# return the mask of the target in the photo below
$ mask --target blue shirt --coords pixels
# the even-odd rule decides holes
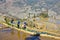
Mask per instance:
[[[24,22],[25,25],[28,23]]]
[[[17,24],[20,25],[20,21],[19,20]]]

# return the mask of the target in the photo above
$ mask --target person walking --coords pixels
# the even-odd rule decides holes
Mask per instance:
[[[11,19],[11,23],[13,27],[14,19]]]
[[[20,21],[18,20],[17,25],[18,29],[20,26]]]
[[[5,21],[7,24],[7,19],[6,15],[4,19]]]
[[[26,26],[27,24],[25,20],[24,25],[24,29],[26,29]]]

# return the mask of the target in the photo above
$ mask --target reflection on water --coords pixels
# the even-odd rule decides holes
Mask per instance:
[[[5,29],[0,29],[0,40],[24,40],[30,36],[31,35],[24,32],[15,30],[16,29],[10,28],[3,28]],[[56,40],[58,39],[54,39],[46,37],[41,37],[41,40],[47,40],[48,39],[52,40]],[[33,37],[34,38],[32,35],[30,38]]]
[[[5,29],[0,29],[0,39],[3,40],[25,40],[25,38],[29,36],[29,35],[23,32],[16,30],[12,28],[3,28]]]
[[[18,34],[18,39],[20,40],[20,31],[18,31],[17,36]]]
[[[14,29],[12,27],[11,32],[11,34],[14,35]]]
[[[25,40],[40,40],[40,34],[33,34],[35,35],[31,35],[31,36],[26,38]]]
[[[11,32],[11,30],[12,29],[8,28],[3,29],[3,27],[1,31],[0,29],[1,32]]]

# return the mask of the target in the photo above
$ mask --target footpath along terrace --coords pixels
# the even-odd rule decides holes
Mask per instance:
[[[60,36],[58,32],[57,34],[56,30],[55,32],[51,31],[47,31],[46,29],[42,30],[44,29],[40,30],[42,29],[33,28],[35,27],[31,28],[33,27],[28,27],[28,25],[26,29],[22,29],[24,28],[22,27],[18,29],[16,25],[14,23],[13,27],[12,26],[10,22],[9,23],[8,25],[6,22],[2,22],[1,20],[0,24],[1,23],[7,26],[7,27],[14,28],[15,29],[21,31],[27,32],[29,34],[33,34],[37,33],[37,32],[41,34],[41,36],[44,35],[48,35],[54,38],[58,38],[58,40]],[[23,25],[22,23],[21,25]],[[47,23],[47,22],[46,21],[46,23]]]

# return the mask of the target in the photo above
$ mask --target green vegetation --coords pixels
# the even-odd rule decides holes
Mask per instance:
[[[48,18],[49,17],[48,14],[44,13],[41,13],[40,16],[42,16],[44,18]]]

